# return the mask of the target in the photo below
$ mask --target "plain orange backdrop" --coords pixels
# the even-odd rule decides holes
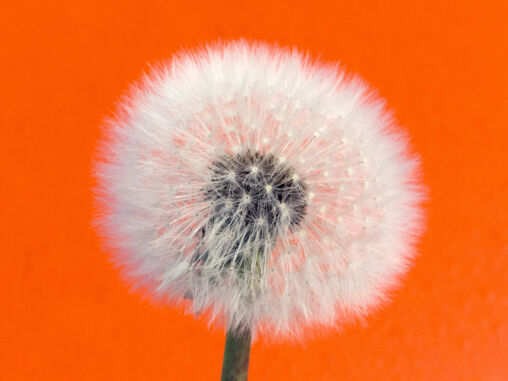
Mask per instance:
[[[399,120],[411,132],[413,148],[422,155],[425,184],[429,187],[428,228],[419,247],[421,253],[391,304],[362,323],[299,345],[255,343],[251,352],[250,380],[508,380],[508,197],[508,7],[506,1],[295,1],[104,1],[65,1],[2,2],[0,21],[0,215],[1,258],[0,267],[0,380],[217,380],[220,374],[224,340],[224,332],[208,329],[206,323],[171,307],[156,307],[128,291],[107,259],[92,228],[91,156],[100,135],[101,122],[127,88],[148,67],[184,47],[191,48],[208,41],[242,37],[295,46],[327,61],[341,61],[347,69],[360,74],[385,97]]]

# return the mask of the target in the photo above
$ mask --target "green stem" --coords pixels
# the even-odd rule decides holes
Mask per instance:
[[[247,380],[248,371],[251,340],[251,334],[249,330],[239,332],[228,330],[226,336],[221,381],[243,381]]]

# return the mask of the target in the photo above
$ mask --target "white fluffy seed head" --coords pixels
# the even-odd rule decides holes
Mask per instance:
[[[100,214],[97,221],[105,240],[115,254],[114,260],[136,288],[142,287],[156,300],[182,302],[191,312],[206,312],[211,322],[218,321],[233,329],[249,329],[273,339],[301,336],[307,328],[338,325],[364,315],[384,301],[413,258],[415,241],[422,229],[420,206],[423,191],[417,181],[418,161],[406,151],[407,137],[399,131],[380,100],[357,78],[347,78],[340,68],[311,62],[299,52],[239,41],[177,56],[142,80],[120,106],[119,116],[108,124],[96,168]]]

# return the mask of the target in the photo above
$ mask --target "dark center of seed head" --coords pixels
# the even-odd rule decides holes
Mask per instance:
[[[286,164],[284,160],[269,153],[263,154],[248,150],[242,153],[223,155],[210,164],[210,177],[203,190],[210,207],[208,219],[201,231],[201,243],[196,250],[192,260],[193,264],[203,264],[209,260],[209,244],[218,246],[221,252],[218,267],[222,269],[234,268],[241,272],[252,267],[254,263],[259,263],[258,254],[262,255],[272,248],[278,234],[295,229],[304,218],[308,201],[307,196],[307,187],[292,168]]]
[[[303,220],[307,205],[307,189],[305,184],[291,167],[286,164],[284,160],[269,153],[262,154],[248,150],[242,153],[224,155],[212,163],[210,167],[211,173],[210,181],[205,190],[206,197],[211,203],[211,222],[226,226],[232,224],[240,224],[244,230],[246,239],[253,234],[269,234],[271,239],[280,231],[288,228],[292,230]]]

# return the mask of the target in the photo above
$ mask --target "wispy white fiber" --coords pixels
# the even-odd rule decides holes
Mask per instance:
[[[118,115],[107,124],[96,163],[97,193],[100,211],[97,221],[103,238],[114,253],[113,260],[136,288],[144,289],[154,299],[185,305],[190,312],[204,312],[211,322],[218,322],[230,328],[249,328],[272,339],[301,337],[308,328],[337,327],[363,316],[381,304],[408,268],[415,253],[414,245],[422,229],[421,209],[422,189],[418,182],[418,160],[407,151],[407,137],[398,127],[380,100],[359,78],[346,75],[339,67],[315,62],[297,51],[237,40],[178,55],[143,78],[120,105]]]

